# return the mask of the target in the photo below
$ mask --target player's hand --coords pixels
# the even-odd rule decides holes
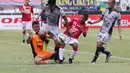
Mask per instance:
[[[88,20],[88,24],[93,24],[93,22],[89,21]]]
[[[83,32],[83,36],[86,37],[87,36],[86,32]]]
[[[119,36],[120,40],[122,40],[122,36],[121,35]]]

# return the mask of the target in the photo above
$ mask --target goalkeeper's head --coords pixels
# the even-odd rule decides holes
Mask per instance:
[[[32,27],[36,34],[37,33],[38,33],[40,29],[40,26],[38,21],[34,21],[33,20]]]

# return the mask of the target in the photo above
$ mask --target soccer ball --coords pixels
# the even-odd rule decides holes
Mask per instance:
[[[59,33],[61,34],[58,34],[58,42],[61,44],[65,44],[66,37],[63,33]]]

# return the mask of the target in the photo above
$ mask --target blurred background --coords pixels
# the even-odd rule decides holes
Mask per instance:
[[[88,12],[90,14],[89,19],[90,20],[95,20],[100,16],[101,12],[102,11],[106,8],[108,7],[108,3],[107,5],[108,0],[57,0],[57,5],[61,6],[62,8],[65,12],[68,18],[69,19],[71,20],[73,18],[77,18],[81,17],[79,15],[84,12]],[[24,4],[24,0],[0,0],[0,30],[7,29],[7,30],[10,29],[21,29],[21,25],[22,27],[20,20],[21,22],[21,14],[19,8],[21,6]],[[119,11],[121,12],[121,21],[122,19],[121,23],[122,27],[126,28],[130,28],[130,18],[129,20],[130,14],[130,0],[116,0],[116,4],[115,8]],[[40,12],[42,8],[47,2],[47,0],[30,0],[30,4],[34,7],[35,19]],[[95,28],[99,27],[100,28],[102,24],[102,21],[101,23],[93,24],[95,25],[90,25],[88,24],[89,27]],[[58,23],[62,24],[62,19],[61,22]],[[61,26],[62,28],[62,25]]]
[[[108,7],[107,1],[109,0],[57,0],[57,5],[61,6],[65,11],[67,14],[74,14],[81,13],[85,11],[94,12],[99,12],[103,10]],[[0,13],[20,13],[19,8],[19,6],[22,6],[24,2],[24,0],[0,0]],[[119,11],[124,12],[129,12],[130,10],[130,0],[116,0],[117,4],[116,2],[116,7]],[[41,11],[41,7],[40,7],[42,3],[42,5],[46,4],[47,0],[31,0],[30,4],[35,7],[34,10],[35,13],[39,13]]]

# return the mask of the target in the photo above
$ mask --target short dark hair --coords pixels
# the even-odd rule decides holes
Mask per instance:
[[[56,0],[48,0],[48,4],[56,4]]]
[[[32,24],[32,26],[37,25],[39,25],[39,22],[37,21],[33,21]]]
[[[84,16],[87,21],[88,19],[88,13],[83,13],[82,15]]]
[[[116,2],[117,1],[113,0],[114,5]]]

